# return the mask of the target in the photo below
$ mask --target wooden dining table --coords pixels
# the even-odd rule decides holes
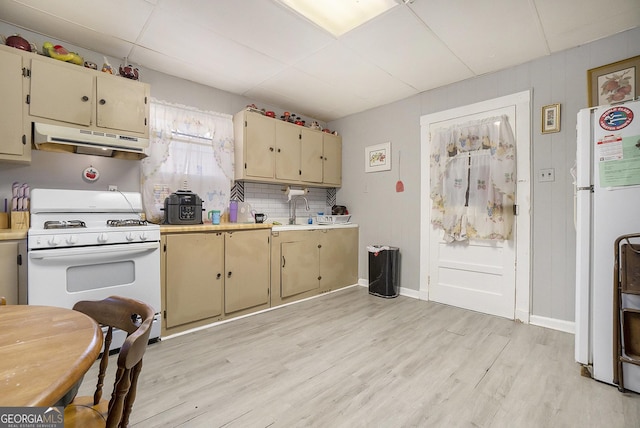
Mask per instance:
[[[69,309],[57,307],[22,305],[0,306],[0,407],[29,406],[52,406],[60,403],[61,399],[78,384],[101,352],[103,340],[102,330],[93,319],[82,313]]]

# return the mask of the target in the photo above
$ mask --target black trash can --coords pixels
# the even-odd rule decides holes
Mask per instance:
[[[394,298],[398,296],[399,260],[399,248],[386,246],[374,245],[367,247],[369,254],[369,294],[387,298]]]

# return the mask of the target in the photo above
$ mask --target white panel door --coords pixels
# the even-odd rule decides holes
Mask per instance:
[[[524,125],[516,122],[516,105],[510,101],[506,105],[497,107],[493,104],[468,106],[468,110],[460,109],[422,117],[423,142],[422,147],[423,189],[422,202],[421,267],[426,272],[421,272],[421,289],[426,288],[429,300],[512,319],[519,318],[528,323],[528,291],[526,298],[526,308],[516,311],[516,286],[518,275],[516,270],[518,251],[516,243],[522,238],[528,247],[528,235],[523,237],[517,234],[522,230],[518,224],[522,217],[515,216],[511,239],[507,241],[480,240],[472,239],[466,242],[446,243],[443,239],[443,231],[432,226],[430,221],[431,205],[429,195],[429,167],[430,137],[436,129],[494,116],[506,115],[516,137],[517,151],[526,150],[526,156],[517,155],[518,184],[516,201],[520,205],[521,196],[517,193],[524,192],[528,201],[528,188],[529,176],[528,136],[525,142],[520,141],[525,137],[518,138],[517,127],[526,126],[528,135],[528,122]],[[526,159],[527,167],[521,167],[521,158]],[[524,251],[524,256],[528,258],[528,251]],[[528,274],[526,286],[528,290]],[[524,207],[520,207],[521,213]],[[529,220],[527,215],[525,221]]]

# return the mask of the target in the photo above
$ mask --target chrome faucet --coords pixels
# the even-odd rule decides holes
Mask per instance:
[[[310,210],[307,198],[303,196],[297,196],[295,197],[289,201],[289,224],[291,225],[295,225],[296,223],[296,212],[297,200],[300,198],[304,199],[306,211]]]

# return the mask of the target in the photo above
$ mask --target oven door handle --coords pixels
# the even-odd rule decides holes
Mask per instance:
[[[84,256],[111,253],[117,253],[120,255],[126,255],[137,254],[154,250],[159,249],[159,243],[157,242],[141,243],[133,245],[129,244],[97,246],[99,247],[92,247],[91,251],[88,251],[86,247],[53,249],[43,250],[34,250],[29,252],[29,257],[33,259],[44,259],[60,257],[77,256]]]

